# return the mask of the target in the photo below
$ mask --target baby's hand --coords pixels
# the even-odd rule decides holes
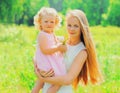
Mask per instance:
[[[65,45],[59,45],[58,48],[61,53],[62,51],[62,53],[67,51],[67,46]]]
[[[65,45],[67,38],[63,36],[57,36],[57,38],[58,42],[62,44],[63,45]]]
[[[57,38],[58,42],[62,43],[64,41],[64,37],[62,36],[57,36]]]

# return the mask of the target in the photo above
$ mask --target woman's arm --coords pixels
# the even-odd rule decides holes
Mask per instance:
[[[73,62],[67,74],[63,76],[48,77],[44,78],[42,77],[38,74],[40,72],[37,71],[36,73],[41,80],[45,82],[51,83],[52,84],[63,85],[67,85],[71,84],[74,80],[75,78],[76,80],[76,78],[79,74],[82,68],[83,64],[84,64],[87,57],[87,53],[86,50],[82,50],[76,57]]]

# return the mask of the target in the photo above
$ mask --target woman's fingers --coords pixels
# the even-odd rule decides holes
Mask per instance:
[[[47,71],[40,70],[40,75],[43,77],[50,77],[54,75],[54,71],[52,69],[50,70],[46,72]]]
[[[41,70],[40,69],[39,73],[42,77],[46,77],[46,73],[48,72]]]
[[[52,69],[46,72],[47,71],[40,70],[36,68],[38,67],[35,67],[35,72],[36,74],[39,78],[44,77],[50,77],[54,76],[54,71]]]
[[[46,75],[47,77],[51,77],[54,76],[54,71],[51,69]]]
[[[35,72],[38,78],[42,78],[41,77],[39,73],[39,71],[36,67],[35,69]]]

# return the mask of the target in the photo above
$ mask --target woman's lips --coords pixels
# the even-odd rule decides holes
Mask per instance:
[[[69,34],[73,34],[75,33],[71,33]]]

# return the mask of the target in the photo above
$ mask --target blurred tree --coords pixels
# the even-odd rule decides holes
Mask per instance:
[[[82,0],[83,5],[83,9],[85,12],[89,21],[90,25],[99,25],[101,22],[102,18],[102,14],[106,12],[109,4],[109,0],[98,0],[100,1],[96,0]]]
[[[63,12],[61,13],[66,14],[67,11],[71,9],[81,9],[82,10],[83,9],[82,4],[82,0],[70,0],[72,1],[68,0],[64,0],[63,3],[62,8],[63,6],[62,11]]]
[[[116,1],[111,0],[109,8],[107,15],[107,20],[110,25],[115,25],[120,26],[120,0],[114,0]]]
[[[30,25],[34,24],[33,23],[33,17],[42,6],[49,6],[48,1],[46,0],[42,1],[44,0],[8,0],[10,1],[6,0],[0,0],[0,22],[7,23],[13,23],[20,24],[24,23]]]
[[[33,18],[34,16],[38,11],[41,7],[45,6],[49,6],[48,1],[46,0],[45,1],[41,0],[25,0],[24,4],[23,5],[23,9],[21,18],[19,19],[17,24],[21,24],[22,23],[30,25],[33,25]]]
[[[28,6],[28,10],[25,11],[27,17],[26,18],[27,24],[29,25],[33,25],[33,18],[35,14],[39,11],[41,7],[46,6],[48,7],[49,5],[48,0],[31,0],[30,3],[29,8]],[[29,1],[30,0],[28,0],[28,1]]]
[[[0,0],[0,18],[1,20],[0,21],[6,23],[14,23],[17,17],[18,18],[20,18],[23,8],[22,5],[24,2],[24,0],[19,0],[21,1],[17,0],[8,0],[10,1],[6,0]],[[16,15],[20,15],[18,16],[16,17]]]
[[[29,8],[30,2],[29,0],[22,0],[25,1],[21,4],[17,4],[22,6],[19,6],[23,9],[22,10],[20,13],[16,13],[15,16],[15,23],[17,24],[21,24],[25,22],[26,20],[25,21],[26,12],[27,10],[27,14],[29,12]],[[18,3],[20,3],[19,0]],[[18,9],[20,9],[19,7]],[[16,8],[17,8],[17,7],[16,6]]]
[[[54,8],[58,11],[61,11],[62,9],[63,0],[48,0],[48,1],[50,5],[50,7]]]
[[[101,24],[105,26],[107,24],[120,26],[120,21],[119,23],[120,17],[120,0],[89,0],[55,0],[8,0],[0,0],[0,22],[5,23],[9,23],[24,24],[33,25],[33,19],[34,15],[38,12],[41,7],[46,6],[52,7],[56,9],[58,11],[64,15],[65,15],[68,10],[73,9],[79,9],[83,10],[86,14],[89,21],[90,25],[97,25]],[[110,1],[110,5],[109,2],[109,1]],[[109,6],[109,9],[108,7]]]

